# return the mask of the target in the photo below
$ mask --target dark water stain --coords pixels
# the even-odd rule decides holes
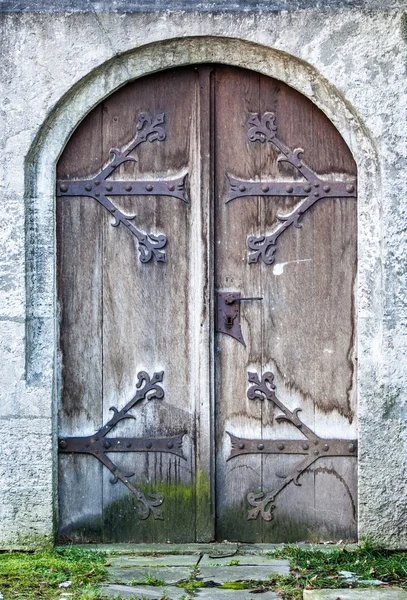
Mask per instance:
[[[309,472],[316,473],[323,473],[336,476],[334,477],[339,480],[344,486],[349,497],[352,507],[353,519],[356,520],[357,516],[357,507],[351,491],[349,486],[347,482],[335,469],[326,467],[318,467],[314,469],[309,469]]]

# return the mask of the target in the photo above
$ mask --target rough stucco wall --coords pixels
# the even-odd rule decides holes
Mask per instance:
[[[23,2],[16,0],[2,0],[0,11],[9,12],[23,11],[28,12],[93,12],[122,12],[126,13],[133,12],[153,12],[167,10],[176,10],[208,12],[216,11],[225,12],[234,12],[259,10],[272,11],[293,11],[310,8],[319,10],[323,9],[356,8],[377,9],[402,8],[406,5],[404,0],[46,0],[27,0]]]
[[[257,51],[259,69],[267,73],[272,67],[267,47],[278,50],[281,79],[294,84],[298,72],[298,87],[324,108],[323,94],[337,94],[338,114],[333,100],[325,110],[342,132],[360,165],[359,248],[358,319],[360,452],[360,534],[391,547],[407,547],[407,398],[407,270],[405,263],[407,244],[406,176],[406,88],[405,65],[407,26],[402,10],[370,11],[355,8],[324,13],[311,9],[294,12],[218,13],[203,12],[111,13],[4,13],[0,15],[2,46],[1,78],[2,108],[0,113],[2,154],[0,184],[3,211],[0,232],[0,547],[29,547],[52,540],[55,503],[55,465],[54,346],[53,169],[63,142],[56,140],[47,153],[42,147],[41,192],[37,191],[32,165],[42,140],[32,147],[44,122],[43,138],[53,126],[52,113],[63,97],[89,111],[91,71],[100,69],[99,98],[143,68],[143,61],[156,67],[215,59],[248,66],[244,45],[220,43],[223,37],[261,44]],[[141,59],[135,49],[161,40],[183,38],[188,35],[190,40],[157,50],[147,46]],[[339,125],[344,107],[348,110],[342,130]],[[219,39],[205,45],[205,35]],[[287,55],[297,57],[297,68]],[[252,43],[246,51],[257,52]],[[107,67],[100,67],[107,61],[114,61]]]

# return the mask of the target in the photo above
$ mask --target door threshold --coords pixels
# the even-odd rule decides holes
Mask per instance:
[[[286,544],[282,543],[278,544],[257,543],[219,542],[212,542],[210,543],[124,543],[98,544],[93,543],[81,544],[72,544],[73,547],[78,548],[103,552],[108,554],[144,556],[149,555],[189,555],[212,554],[216,555],[261,554],[266,554],[283,548]],[[305,550],[316,550],[328,552],[346,547],[347,550],[355,549],[359,546],[355,543],[347,544],[331,544],[323,543],[315,544],[298,542],[289,545],[298,545]],[[59,549],[67,546],[58,545]]]

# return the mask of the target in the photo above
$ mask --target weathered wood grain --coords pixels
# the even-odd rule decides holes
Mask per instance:
[[[274,372],[278,398],[292,409],[301,408],[301,418],[314,430],[314,378],[310,375],[306,361],[316,361],[313,352],[315,337],[315,330],[310,312],[313,308],[309,301],[313,293],[313,262],[314,240],[313,213],[304,214],[302,230],[292,227],[279,238],[275,265],[269,266],[263,264],[251,265],[261,271],[263,303],[263,370]],[[270,541],[295,541],[307,539],[312,535],[314,496],[313,476],[303,475],[300,488],[292,484],[276,498],[273,522],[263,522],[263,539]],[[276,115],[278,135],[291,149],[302,145],[296,140],[299,132],[312,131],[312,121],[309,110],[303,109],[304,98],[279,82],[263,77],[260,82],[261,114],[271,109]],[[263,459],[263,491],[267,492],[281,484],[281,476],[286,475],[301,461],[301,457],[266,455]],[[262,144],[261,177],[265,180],[302,179],[294,168],[286,163],[277,163],[279,152],[271,143]],[[263,436],[268,439],[304,439],[303,435],[293,426],[284,422],[277,422],[273,417],[280,412],[267,402],[263,420]],[[291,212],[300,198],[271,198],[261,201],[262,232],[270,232],[277,222],[277,215]],[[302,147],[307,148],[310,143],[308,138]]]
[[[190,324],[195,323],[200,326],[194,329],[194,337],[191,344],[191,392],[195,400],[196,422],[196,540],[202,542],[209,542],[215,538],[215,478],[214,459],[215,449],[213,407],[214,392],[213,385],[214,324],[215,298],[213,274],[214,259],[212,234],[213,226],[214,190],[214,141],[213,134],[214,112],[214,65],[205,65],[197,68],[196,104],[192,116],[196,129],[196,137],[192,146],[190,188],[191,192],[191,276],[189,289],[190,305]]]
[[[249,401],[246,395],[248,370],[259,371],[261,367],[262,352],[261,335],[261,300],[241,304],[242,331],[247,347],[227,335],[216,334],[216,384],[215,407],[216,431],[216,470],[217,538],[253,542],[262,541],[262,525],[260,521],[248,522],[245,498],[248,491],[261,489],[262,471],[262,458],[257,455],[237,457],[227,462],[231,446],[228,431],[240,437],[261,437],[262,423],[262,405]],[[259,199],[250,197],[241,203],[237,201],[225,204],[228,182],[225,176],[226,172],[250,179],[260,171],[260,145],[256,146],[249,152],[246,130],[248,112],[259,110],[259,76],[255,73],[229,68],[218,67],[216,71],[215,103],[215,284],[217,291],[240,291],[243,297],[260,297],[261,284],[258,270],[247,268],[246,247],[247,228],[249,224],[257,230],[259,223]]]
[[[261,317],[261,331],[250,330],[246,335],[248,347],[247,355],[239,361],[231,349],[217,358],[217,380],[224,382],[224,388],[218,386],[216,399],[219,443],[224,425],[236,413],[236,397],[229,393],[231,373],[234,383],[252,366],[251,353],[255,347],[260,354],[255,370],[274,372],[278,396],[290,409],[301,408],[301,419],[321,436],[356,438],[355,418],[356,406],[354,356],[355,327],[354,286],[356,270],[356,202],[352,199],[322,200],[303,216],[301,229],[292,228],[279,238],[275,265],[247,264],[246,240],[249,235],[270,234],[277,222],[277,214],[289,213],[301,199],[275,197],[238,199],[225,206],[227,194],[223,193],[223,200],[217,199],[217,221],[224,234],[228,229],[228,240],[216,234],[217,273],[222,272],[224,264],[231,265],[227,245],[236,244],[236,249],[229,253],[242,256],[233,266],[231,276],[242,285],[242,295],[261,295],[263,302],[249,306],[258,312],[250,317],[251,325]],[[278,151],[271,143],[246,143],[246,148],[238,145],[247,140],[247,112],[273,111],[277,116],[278,137],[292,149],[300,147],[305,149],[304,159],[317,173],[332,179],[347,179],[355,174],[354,162],[342,139],[327,118],[301,95],[281,83],[265,77],[251,78],[251,107],[241,108],[242,96],[248,95],[246,71],[223,67],[223,73],[227,70],[233,91],[224,103],[228,117],[219,122],[217,145],[220,149],[216,168],[231,173],[240,179],[285,180],[302,179],[294,167],[285,163],[277,164]],[[248,506],[246,496],[249,491],[272,491],[281,481],[279,476],[286,475],[299,461],[301,457],[263,455],[259,469],[261,480],[257,490],[253,482],[239,473],[236,483],[227,479],[218,514],[226,516],[230,489],[239,485],[241,501],[240,509],[222,532],[222,538],[250,540],[256,535],[266,542],[330,539],[356,539],[356,460],[342,458],[320,461],[301,477],[301,487],[290,485],[277,498],[273,521],[267,522],[245,522]],[[251,423],[251,413],[246,415],[248,430],[245,437],[272,439],[303,439],[302,434],[290,424],[275,422],[276,411],[270,403],[257,401],[257,414],[261,416],[260,437]],[[258,278],[258,294],[248,294],[244,283],[249,276]],[[225,224],[223,213],[234,204],[241,231],[232,216]],[[219,482],[224,482],[222,454],[218,451]],[[246,122],[236,124],[236,114],[244,110]],[[247,456],[232,459],[230,465],[237,461],[246,464]],[[239,346],[238,342],[226,338],[224,344]],[[217,111],[221,112],[219,92],[216,97]],[[236,149],[235,154],[228,154],[228,144]],[[256,166],[249,173],[245,161]],[[227,118],[234,124],[232,131],[226,124]],[[242,316],[244,321],[248,310],[245,304]],[[240,388],[245,389],[243,377]],[[259,152],[261,159],[254,163]]]
[[[95,200],[87,198],[58,198],[56,206],[57,237],[58,297],[60,320],[60,398],[58,414],[58,431],[60,436],[90,435],[101,426],[103,389],[102,376],[102,249],[103,243],[100,223],[103,217],[103,210]],[[59,520],[62,539],[78,542],[96,541],[101,539],[102,495],[102,465],[89,456],[71,455],[59,455]],[[58,164],[57,177],[62,178],[76,178],[85,177],[99,168],[102,161],[102,110],[99,106],[85,120],[74,134]]]
[[[193,435],[193,407],[190,394],[189,341],[189,248],[190,208],[183,201],[169,197],[145,196],[121,198],[120,205],[127,214],[136,214],[135,224],[143,231],[167,235],[167,262],[158,264],[153,261],[143,265],[138,259],[137,242],[125,228],[112,228],[106,218],[104,226],[104,303],[103,307],[104,357],[104,421],[108,418],[110,405],[122,407],[135,392],[136,374],[143,369],[150,373],[164,370],[164,400],[147,401],[131,410],[136,420],[122,423],[116,434],[138,437],[164,437],[186,432],[190,440]],[[130,179],[168,178],[188,169],[190,161],[190,115],[194,100],[195,73],[190,69],[174,72],[169,71],[128,85],[106,101],[104,107],[104,155],[115,145],[122,146],[135,130],[135,118],[142,110],[154,114],[166,112],[166,140],[143,144],[134,154],[138,162],[124,164],[115,178]],[[151,517],[141,521],[135,518],[135,502],[123,485],[111,485],[109,472],[104,472],[104,541],[164,542],[193,541],[195,536],[193,445],[185,440],[186,461],[170,454],[160,453],[127,454],[119,458],[120,466],[135,476],[129,479],[145,492],[164,494],[163,521],[154,521]]]
[[[119,423],[110,436],[161,437],[183,433],[186,461],[166,453],[129,453],[111,456],[121,469],[135,474],[129,480],[144,492],[164,493],[164,520],[138,520],[136,499],[122,483],[110,484],[111,474],[89,455],[60,456],[60,534],[75,541],[142,542],[233,540],[249,542],[356,539],[357,465],[353,458],[322,458],[300,477],[301,487],[290,485],[277,496],[273,521],[247,520],[249,492],[269,492],[300,460],[298,456],[246,455],[227,461],[231,447],[228,431],[242,438],[302,439],[302,434],[290,424],[276,422],[277,411],[269,401],[247,399],[247,371],[274,372],[278,398],[292,410],[301,408],[301,419],[321,437],[357,438],[355,352],[356,204],[355,199],[323,199],[304,215],[301,229],[292,227],[279,238],[274,265],[248,264],[247,236],[272,233],[278,214],[291,212],[300,199],[276,197],[238,199],[226,204],[228,189],[227,172],[240,179],[302,179],[293,166],[277,162],[278,153],[272,144],[251,143],[247,138],[248,112],[275,111],[279,136],[289,148],[304,147],[304,160],[320,176],[344,181],[355,175],[355,164],[343,140],[324,114],[292,88],[258,74],[229,66],[204,65],[166,71],[130,83],[105,100],[84,120],[68,144],[57,167],[59,178],[82,178],[96,173],[107,160],[111,148],[124,148],[133,137],[139,112],[166,113],[166,140],[143,144],[134,153],[137,162],[121,165],[112,179],[165,179],[188,171],[189,205],[170,197],[142,196],[115,197],[115,202],[142,232],[167,235],[167,263],[140,263],[138,240],[123,226],[112,228],[110,215],[92,198],[57,198],[58,288],[61,357],[59,427],[61,435],[90,435],[111,417],[110,407],[122,408],[136,392],[137,372],[164,371],[165,399],[146,401],[131,410],[135,420]],[[245,347],[229,336],[214,333],[215,292],[226,290],[264,299],[240,304]]]

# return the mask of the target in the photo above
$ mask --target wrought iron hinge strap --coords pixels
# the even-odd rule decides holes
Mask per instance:
[[[120,411],[111,406],[113,417],[93,435],[81,437],[60,437],[58,441],[58,450],[60,454],[90,454],[102,463],[113,475],[110,483],[116,483],[120,480],[138,500],[139,519],[146,519],[152,512],[154,519],[162,519],[162,511],[158,508],[164,501],[163,495],[148,493],[149,499],[139,490],[132,485],[129,479],[134,473],[124,473],[106,454],[113,452],[162,452],[174,454],[185,460],[182,450],[183,434],[164,438],[109,438],[105,436],[121,421],[136,418],[128,412],[141,400],[163,399],[164,391],[159,383],[163,381],[164,372],[156,372],[151,379],[145,371],[138,373],[137,393]]]
[[[98,437],[98,436],[59,438],[59,453],[78,453],[91,454],[97,457],[100,453],[113,452],[160,452],[171,453],[185,459],[182,450],[182,445],[183,435],[162,438],[126,438],[122,437],[114,438]]]
[[[237,179],[226,173],[231,188],[226,203],[238,198],[253,196],[262,196],[305,197],[292,212],[286,215],[276,215],[279,223],[270,235],[250,236],[247,241],[248,249],[255,251],[249,254],[248,263],[254,263],[260,260],[269,265],[274,262],[277,240],[280,235],[292,225],[296,227],[301,227],[300,219],[306,211],[322,198],[356,198],[356,181],[334,181],[322,179],[303,161],[302,157],[304,150],[300,148],[292,150],[285,145],[277,136],[276,115],[271,112],[265,112],[262,117],[256,113],[249,113],[249,123],[248,138],[251,142],[272,143],[281,153],[276,162],[287,162],[293,166],[306,181],[261,181],[255,182]]]
[[[113,180],[103,181],[91,179],[78,181],[68,181],[58,180],[57,196],[75,196],[92,197],[99,201],[100,196],[135,196],[144,195],[171,196],[187,202],[185,195],[185,183],[186,175],[179,177],[167,180],[134,181],[130,183],[127,181]]]
[[[142,232],[131,222],[136,215],[126,215],[112,203],[109,197],[120,196],[138,196],[142,195],[155,196],[171,196],[187,202],[185,183],[187,174],[166,180],[159,180],[139,181],[131,180],[125,181],[108,179],[119,166],[127,162],[137,162],[134,157],[129,156],[139,145],[147,141],[151,142],[165,140],[166,134],[164,127],[165,113],[158,114],[152,117],[147,113],[140,113],[137,120],[135,137],[125,150],[111,149],[110,153],[111,159],[103,169],[93,177],[79,180],[57,180],[57,197],[72,197],[76,196],[93,198],[98,202],[110,213],[114,220],[112,225],[116,227],[122,224],[127,227],[139,242],[140,260],[144,263],[148,262],[154,257],[157,262],[164,262],[166,258],[165,252],[160,251],[167,243],[167,237],[163,234],[157,235]]]
[[[258,182],[244,181],[233,178],[230,174],[227,174],[231,189],[228,198],[227,203],[235,199],[254,196],[275,197],[273,196],[296,197],[308,197],[313,204],[323,198],[336,198],[343,197],[356,198],[356,192],[355,185],[344,182],[329,182],[320,179],[315,175],[312,185],[305,182],[300,182],[296,181],[290,182],[284,181],[280,182],[276,181],[266,183]],[[277,217],[282,219],[287,215]]]
[[[276,421],[287,421],[297,428],[303,434],[306,439],[300,440],[279,440],[245,439],[239,438],[228,432],[231,439],[232,449],[228,460],[240,455],[249,454],[292,454],[305,455],[304,459],[287,475],[282,475],[283,482],[271,491],[266,493],[262,492],[258,493],[250,492],[247,496],[247,501],[254,508],[248,511],[248,520],[256,519],[260,514],[264,520],[270,521],[274,518],[272,512],[275,508],[274,500],[283,489],[292,482],[296,485],[300,486],[298,479],[314,462],[323,457],[357,456],[357,440],[324,439],[317,435],[297,416],[301,409],[289,410],[277,397],[275,393],[274,375],[270,372],[266,372],[260,379],[257,373],[249,372],[248,377],[250,385],[246,396],[251,400],[259,399],[271,401],[284,414],[276,416]]]
[[[249,439],[239,438],[228,432],[231,439],[232,449],[228,460],[236,456],[247,454],[284,454],[307,455],[314,456],[314,460],[327,456],[355,456],[357,449],[357,440],[345,440],[318,438],[312,442],[305,440],[277,440]]]

